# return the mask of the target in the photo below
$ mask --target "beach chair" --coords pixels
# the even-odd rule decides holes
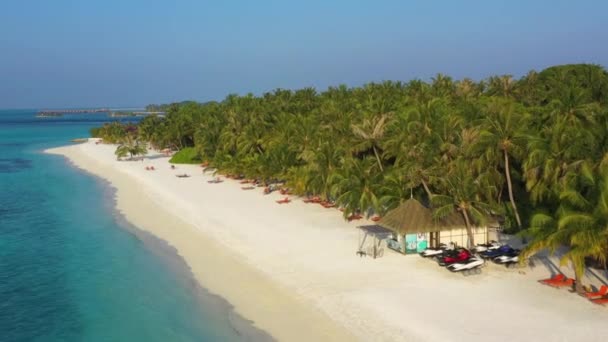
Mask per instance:
[[[376,222],[380,221],[381,217],[379,216],[375,216],[370,219],[374,222]]]
[[[246,187],[241,187],[242,190],[252,190],[256,188],[253,186],[244,186]]]
[[[566,287],[573,287],[575,282],[575,280],[571,278],[569,278],[559,282],[555,282],[547,283],[546,285],[557,288]]]
[[[275,201],[279,204],[285,204],[291,202],[291,200],[290,199],[286,197],[287,198],[285,198],[281,200],[280,200]]]
[[[362,218],[362,215],[358,214],[353,214],[351,215],[346,219],[349,221],[349,222],[354,220],[358,220]]]
[[[608,296],[607,296],[605,297],[604,297],[596,299],[591,299],[589,300],[595,304],[601,305],[605,305],[608,304]]]
[[[551,283],[564,281],[566,278],[564,274],[557,274],[557,275],[551,278],[539,280],[538,282],[546,285]]]
[[[607,295],[608,295],[608,286],[604,285],[603,285],[595,292],[588,292],[583,295],[588,298],[599,297],[603,297]]]

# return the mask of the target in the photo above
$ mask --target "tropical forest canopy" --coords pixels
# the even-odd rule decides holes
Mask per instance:
[[[412,195],[433,208],[438,217],[455,211],[463,214],[473,224],[492,214],[504,217],[504,227],[513,232],[524,229],[531,236],[533,249],[569,244],[575,254],[571,259],[606,256],[608,202],[608,72],[599,65],[578,64],[551,67],[539,72],[532,71],[518,80],[508,75],[494,76],[479,82],[466,78],[458,81],[440,73],[429,82],[422,81],[369,83],[361,87],[333,86],[322,92],[309,88],[293,91],[280,89],[261,95],[229,95],[224,101],[204,103],[186,102],[158,107],[167,112],[166,117],[148,116],[140,122],[135,130],[115,123],[98,129],[93,134],[113,143],[131,134],[155,148],[194,149],[193,159],[208,162],[219,171],[268,181],[282,180],[298,194],[322,196],[345,208],[345,215],[355,212],[383,214]]]

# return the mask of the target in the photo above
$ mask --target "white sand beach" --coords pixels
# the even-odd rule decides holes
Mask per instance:
[[[605,341],[608,335],[608,307],[598,306],[575,294],[541,285],[536,280],[552,276],[547,262],[536,262],[534,268],[510,269],[495,265],[484,267],[482,275],[466,277],[448,272],[433,262],[414,255],[405,256],[386,249],[382,258],[356,257],[356,252],[360,235],[357,225],[372,223],[366,220],[346,222],[338,210],[305,203],[294,196],[292,203],[280,205],[274,201],[284,197],[278,194],[263,195],[261,187],[245,192],[237,181],[228,180],[219,184],[207,183],[214,175],[203,174],[200,166],[180,165],[172,171],[166,157],[152,154],[143,161],[117,161],[114,155],[115,146],[90,142],[53,149],[46,152],[65,155],[78,167],[110,181],[117,189],[117,207],[131,223],[169,242],[184,259],[201,285],[230,302],[237,312],[280,341]],[[590,271],[587,281],[596,286],[606,282],[605,273]],[[566,275],[573,276],[573,272],[567,268],[561,268]],[[182,173],[190,174],[189,179],[175,176]],[[155,166],[155,171],[146,171],[145,166]]]

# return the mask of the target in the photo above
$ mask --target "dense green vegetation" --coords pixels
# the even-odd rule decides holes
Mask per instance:
[[[504,226],[511,232],[522,231],[532,241],[525,253],[529,254],[543,248],[571,247],[564,260],[575,265],[578,277],[583,273],[586,256],[605,260],[607,253],[607,233],[608,194],[606,177],[608,164],[608,74],[602,67],[593,65],[565,65],[530,73],[517,80],[508,75],[491,77],[481,82],[465,79],[457,81],[440,73],[429,83],[421,81],[371,83],[357,88],[331,87],[320,94],[312,87],[295,91],[279,90],[257,97],[230,95],[224,101],[201,104],[189,102],[164,106],[166,117],[147,116],[138,126],[137,137],[157,148],[194,148],[198,156],[220,171],[268,181],[283,180],[298,194],[322,196],[345,208],[345,216],[354,212],[382,214],[412,194],[434,208],[437,217],[457,211],[472,225],[482,221],[491,214],[505,217]],[[115,129],[108,129],[100,136],[112,135]]]
[[[199,155],[197,151],[194,147],[186,147],[176,153],[172,157],[169,162],[176,164],[200,164],[202,160],[201,160]]]
[[[132,159],[137,156],[143,156],[147,154],[147,149],[144,144],[138,141],[131,135],[126,135],[125,137],[118,146],[115,151],[115,156],[116,154],[118,160],[120,160],[128,155]]]

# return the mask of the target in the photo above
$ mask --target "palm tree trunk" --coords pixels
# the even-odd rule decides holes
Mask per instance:
[[[474,237],[470,223],[470,222],[467,210],[463,208],[462,211],[463,216],[465,220],[465,223],[468,237],[469,241],[469,245],[466,247],[471,248],[475,245],[474,242]]]
[[[429,203],[432,203],[432,195],[433,195],[430,190],[428,186],[428,185],[424,179],[421,179],[421,184],[422,184],[424,189],[426,193],[429,198]]]
[[[374,152],[376,159],[382,173],[384,171],[381,162],[379,155],[375,146],[373,144],[372,148]]]
[[[510,174],[509,158],[506,150],[503,150],[505,165],[505,173],[507,181],[509,198],[510,198],[511,205],[513,209],[516,220],[519,229],[520,228],[522,227],[521,221],[514,198],[513,194],[512,185]]]
[[[584,269],[581,275],[579,273],[576,268],[576,266],[573,262],[573,267],[575,271],[575,282],[574,289],[577,294],[584,295],[585,291],[583,287],[582,281],[582,277],[584,273]]]

